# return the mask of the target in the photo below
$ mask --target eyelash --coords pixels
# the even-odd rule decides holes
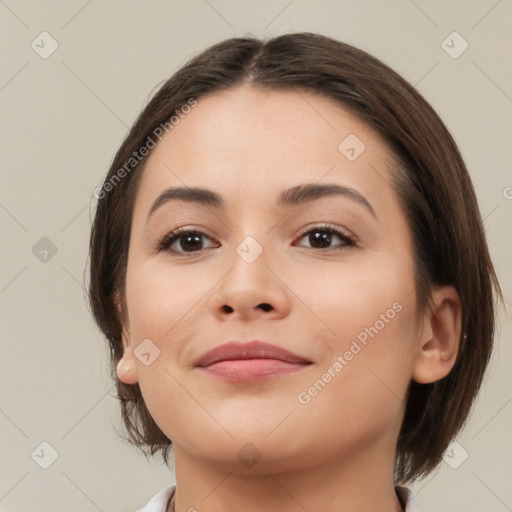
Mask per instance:
[[[159,243],[156,250],[159,252],[165,251],[185,256],[195,254],[201,251],[181,252],[170,249],[170,246],[177,240],[187,235],[199,235],[209,237],[205,233],[199,230],[187,228],[179,228],[166,235]],[[313,232],[318,231],[333,233],[338,236],[342,240],[344,245],[342,247],[326,248],[316,249],[320,252],[324,252],[334,250],[342,250],[347,247],[357,247],[357,245],[354,238],[344,233],[337,228],[327,224],[316,226],[305,231],[300,234],[299,240],[305,236]]]

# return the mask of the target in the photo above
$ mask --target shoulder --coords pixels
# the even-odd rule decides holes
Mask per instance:
[[[174,494],[176,486],[175,484],[167,487],[163,489],[153,496],[143,508],[137,510],[136,512],[165,512],[168,502]]]
[[[401,502],[404,508],[404,512],[421,512],[419,506],[416,496],[412,490],[404,486],[396,486],[395,491]]]

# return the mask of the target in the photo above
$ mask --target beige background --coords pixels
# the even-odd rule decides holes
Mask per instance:
[[[402,74],[433,104],[454,136],[471,171],[487,232],[491,252],[509,308],[512,304],[511,242],[512,190],[510,146],[512,130],[512,1],[333,1],[269,0],[243,3],[228,0],[138,1],[73,0],[64,2],[0,0],[0,30],[3,53],[0,78],[1,158],[0,221],[2,230],[0,288],[2,338],[0,368],[0,512],[134,511],[175,478],[157,459],[148,461],[119,438],[113,428],[121,423],[108,374],[106,345],[89,316],[84,289],[90,224],[96,201],[93,195],[131,124],[154,90],[191,56],[221,39],[252,33],[259,36],[295,31],[313,31],[344,40],[374,54]],[[502,310],[491,369],[473,413],[449,462],[443,461],[437,473],[414,485],[423,512],[500,512],[512,509],[512,405],[510,320]],[[470,46],[456,59],[444,52],[442,41],[456,30]],[[32,41],[40,53],[51,49],[49,36],[38,36],[45,30],[59,43],[56,51],[45,59],[31,48]],[[52,450],[41,442],[48,442],[59,456],[46,470],[38,464],[50,461]],[[462,49],[462,40],[456,38],[452,52]],[[41,251],[50,248],[44,263]]]

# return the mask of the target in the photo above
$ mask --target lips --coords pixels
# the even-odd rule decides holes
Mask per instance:
[[[214,348],[204,354],[195,362],[195,366],[202,367],[207,367],[222,361],[230,361],[256,359],[266,359],[282,361],[294,364],[308,364],[312,362],[279,346],[260,341],[253,341],[244,343],[235,341],[231,341]]]

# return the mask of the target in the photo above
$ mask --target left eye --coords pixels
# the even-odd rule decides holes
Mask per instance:
[[[158,252],[167,251],[180,254],[197,252],[203,249],[202,236],[210,240],[206,234],[198,230],[182,229],[177,229],[164,237],[157,247]],[[308,247],[324,250],[332,249],[340,250],[346,247],[356,246],[356,244],[353,238],[332,227],[317,227],[304,232],[299,238],[299,240],[307,237],[308,242],[312,245]],[[341,240],[342,243],[334,247],[330,246],[333,239],[333,235]],[[171,247],[176,244],[178,245],[180,250]]]
[[[300,238],[303,238],[307,236],[307,240],[312,244],[312,248],[325,249],[334,249],[339,250],[345,247],[355,246],[355,240],[351,237],[332,227],[327,226],[325,227],[317,227],[309,230],[302,234]],[[342,242],[341,246],[333,247],[329,247],[333,237],[334,236],[339,238]]]

